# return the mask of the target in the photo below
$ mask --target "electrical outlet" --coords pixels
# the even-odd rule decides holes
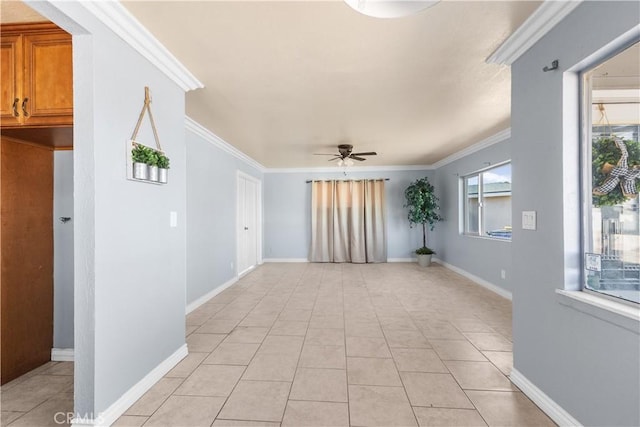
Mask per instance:
[[[504,279],[502,280],[506,279],[506,272],[503,268],[501,271],[501,279]]]

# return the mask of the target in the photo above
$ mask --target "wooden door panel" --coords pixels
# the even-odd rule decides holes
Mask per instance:
[[[1,80],[0,93],[0,117],[2,126],[13,125],[19,124],[21,120],[21,115],[14,116],[14,103],[18,106],[21,98],[22,76],[21,63],[22,65],[22,50],[21,37],[17,35],[10,36],[2,36],[0,47],[0,76]]]
[[[3,384],[50,360],[50,353],[53,341],[53,152],[48,149],[2,139],[0,151],[0,182],[1,214],[0,245],[2,257],[0,282],[1,292],[1,380]]]
[[[28,99],[24,105],[27,112],[24,122],[26,126],[59,125],[69,125],[73,123],[73,86],[72,63],[72,48],[71,35],[64,33],[46,34],[24,35],[25,86],[23,92],[23,100]]]

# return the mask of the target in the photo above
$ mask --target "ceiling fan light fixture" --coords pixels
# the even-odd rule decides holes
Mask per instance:
[[[344,160],[344,165],[347,166],[352,166],[354,165],[354,161],[352,159],[348,158]]]
[[[441,0],[344,0],[346,4],[355,10],[367,16],[378,18],[397,18],[407,16],[428,8],[438,3]]]

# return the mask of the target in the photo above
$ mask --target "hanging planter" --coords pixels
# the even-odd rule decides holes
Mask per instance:
[[[162,150],[150,106],[151,100],[148,87],[145,87],[145,97],[144,104],[134,131],[130,139],[127,143],[127,178],[134,181],[151,183],[156,184],[164,184],[168,183],[168,177],[169,159]],[[146,113],[148,113],[156,145],[155,149],[144,145],[135,140],[137,136],[143,119]]]
[[[148,167],[147,163],[149,154],[149,149],[143,145],[134,143],[132,149],[131,149],[132,167],[133,178],[140,180],[148,180]]]
[[[159,152],[152,150],[149,157],[148,163],[149,173],[149,180],[154,182],[158,182],[158,164]]]
[[[158,177],[160,183],[168,183],[168,171],[170,166],[170,161],[168,157],[161,153],[160,152],[158,159]]]

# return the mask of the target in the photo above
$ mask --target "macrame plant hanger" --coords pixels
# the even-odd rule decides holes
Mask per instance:
[[[602,136],[606,136],[614,139],[616,138],[614,134],[613,135],[612,127],[609,121],[605,107],[603,103],[598,103],[600,104],[597,104],[598,111],[600,112],[601,116],[597,123],[597,125],[603,126],[603,120],[605,125],[605,132],[608,128],[608,134]]]
[[[131,137],[132,144],[137,145],[136,138],[143,120],[145,113],[148,113],[157,149],[157,151],[164,154],[159,139],[156,128],[155,123],[151,109],[151,100],[149,87],[145,87],[145,95],[144,104],[139,116],[136,126],[133,133]]]

